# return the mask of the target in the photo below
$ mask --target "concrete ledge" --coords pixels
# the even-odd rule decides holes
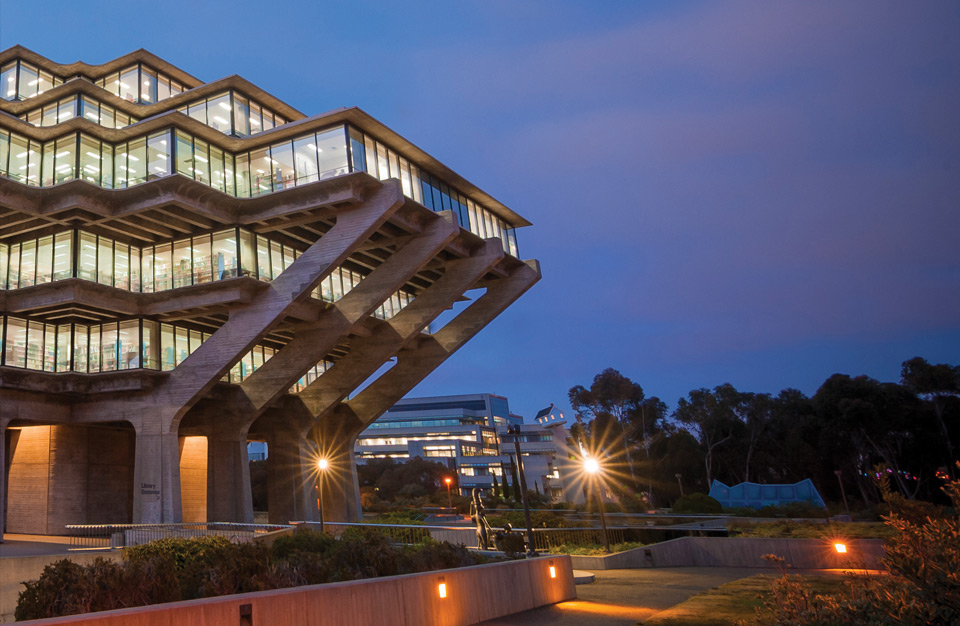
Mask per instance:
[[[577,598],[569,556],[555,556],[414,574],[244,594],[25,622],[31,624],[67,624],[89,626],[168,626],[172,624],[188,624],[198,626],[234,626],[245,623],[260,626],[287,626],[293,624],[316,626],[356,626],[384,624],[418,626],[464,626],[546,605]],[[447,598],[440,598],[438,584],[446,584]],[[550,578],[550,565],[555,567],[556,578]],[[250,615],[249,621],[240,620],[244,613]]]
[[[685,537],[605,556],[572,556],[573,568],[586,570],[629,569],[652,567],[776,567],[771,563],[763,559],[763,555],[774,554],[785,558],[787,564],[796,569],[830,569],[839,568],[880,569],[879,561],[883,554],[882,539],[863,539],[846,541],[847,554],[837,554],[831,542],[818,539],[787,539],[704,537]]]

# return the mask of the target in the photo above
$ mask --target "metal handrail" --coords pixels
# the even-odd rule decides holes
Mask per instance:
[[[191,538],[209,536],[224,536],[233,541],[239,542],[248,541],[258,535],[293,527],[289,525],[253,524],[222,522],[192,523],[126,524],[86,524],[66,525],[65,529],[70,539],[70,550],[107,550],[133,546],[168,537]]]

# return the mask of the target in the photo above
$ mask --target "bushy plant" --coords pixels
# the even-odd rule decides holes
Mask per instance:
[[[674,504],[672,509],[674,514],[719,514],[723,513],[723,508],[720,502],[706,494],[702,493],[695,493],[679,498]]]
[[[772,599],[765,603],[765,609],[758,617],[757,623],[768,623],[771,616],[775,623],[802,626],[818,624],[886,625],[960,624],[960,484],[958,480],[947,483],[943,490],[953,504],[953,510],[947,512],[929,503],[909,500],[892,490],[886,472],[877,472],[881,477],[878,486],[891,511],[884,519],[894,533],[885,543],[885,556],[882,563],[888,575],[873,577],[851,577],[843,594],[827,597],[814,594],[802,580],[785,573],[775,582]]]

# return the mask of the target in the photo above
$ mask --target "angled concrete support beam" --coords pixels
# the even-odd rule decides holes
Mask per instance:
[[[328,275],[345,261],[354,249],[365,242],[405,202],[398,182],[391,180],[384,183],[370,199],[358,207],[338,215],[334,227],[308,249],[247,306],[234,311],[226,323],[174,370],[155,395],[163,397],[166,405],[174,410],[174,420],[179,419],[200,397],[211,389],[233,365],[274,327],[299,300],[306,297]]]
[[[508,277],[499,279],[491,284],[483,295],[432,336],[423,338],[417,347],[400,353],[396,364],[349,402],[343,405],[364,427],[381,415],[398,401],[457,350],[537,282],[541,276],[538,262],[528,261],[512,271]]]
[[[321,314],[317,323],[303,325],[292,340],[240,385],[252,405],[251,422],[306,372],[321,360],[355,327],[368,317],[388,298],[404,285],[420,268],[431,260],[458,234],[459,229],[451,212],[432,215],[418,237],[405,243],[353,289]]]
[[[297,395],[312,414],[318,419],[333,408],[389,359],[398,353],[411,338],[415,337],[435,318],[449,308],[496,264],[503,258],[504,252],[496,240],[487,240],[472,256],[447,263],[442,277],[419,295],[404,309],[373,332],[371,336],[352,343],[349,353],[338,361],[333,367]]]

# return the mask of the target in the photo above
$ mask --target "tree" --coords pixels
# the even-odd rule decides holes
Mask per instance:
[[[634,434],[630,432],[633,419],[644,399],[644,393],[642,387],[611,367],[595,376],[589,390],[578,384],[569,390],[569,400],[576,414],[578,422],[583,422],[585,418],[593,423],[589,429],[591,449],[596,453],[609,446],[616,446],[614,439],[618,442],[624,456],[630,475],[636,477],[629,445],[634,438]]]
[[[960,393],[960,366],[953,366],[946,364],[932,365],[919,356],[902,363],[901,382],[920,396],[931,402],[943,437],[943,442],[951,462],[947,464],[951,477],[955,476],[953,463],[956,459],[955,451],[950,430],[944,417],[944,408],[948,398],[956,398]]]
[[[513,490],[513,498],[516,502],[520,502],[522,499],[522,487],[518,475],[517,465],[513,456],[510,456],[510,472]]]
[[[714,391],[704,388],[691,391],[687,399],[681,398],[674,413],[675,420],[692,431],[697,437],[704,452],[704,465],[708,488],[712,484],[714,475],[714,459],[718,448],[733,439],[735,430],[739,424],[734,408],[739,399],[739,392],[729,384],[717,386]]]
[[[493,478],[493,482],[492,486],[493,492],[494,497],[498,499],[500,498],[500,487],[496,476],[494,473]]]

